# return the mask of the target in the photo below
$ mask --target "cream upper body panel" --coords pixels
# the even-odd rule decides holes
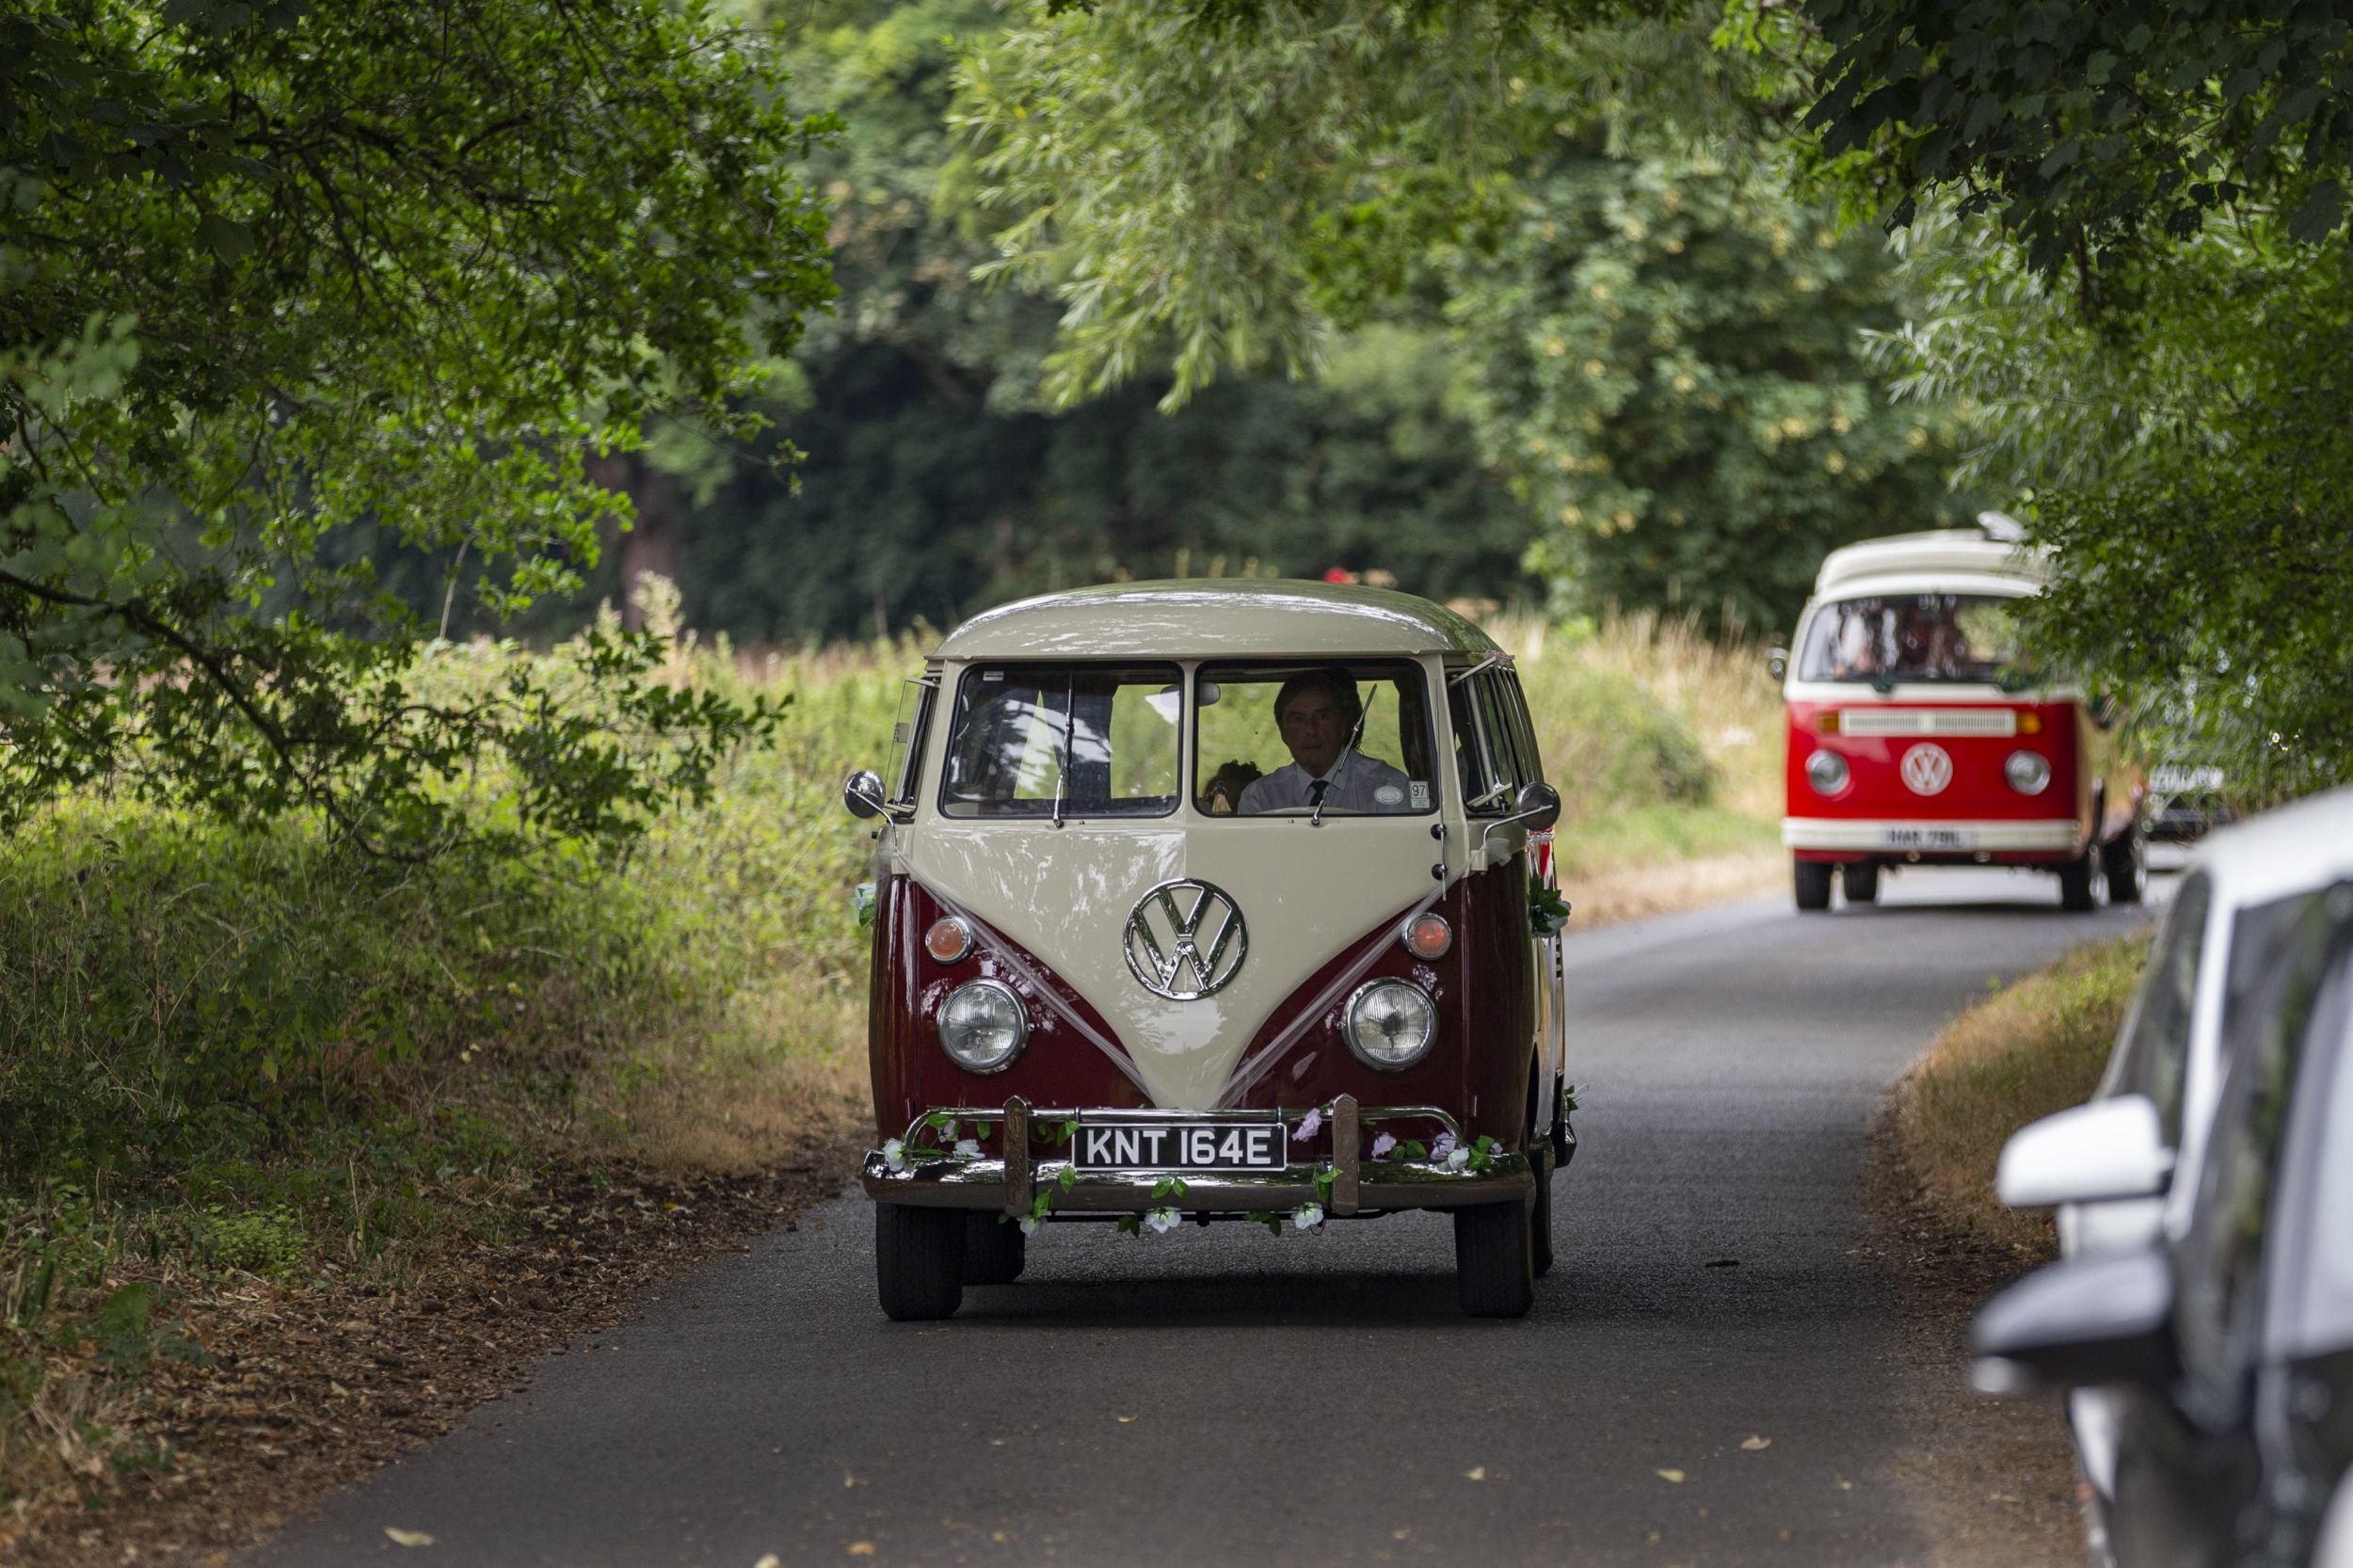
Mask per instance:
[[[1877,579],[1930,580],[1931,586],[1961,592],[1997,591],[1952,585],[1957,579],[1992,579],[2011,582],[2010,592],[2035,592],[2048,580],[2051,569],[2046,552],[1972,530],[1944,530],[1862,541],[1828,552],[1818,571],[1813,597],[1822,599],[1881,591]]]
[[[1361,658],[1496,653],[1496,644],[1465,617],[1414,596],[1384,589],[1297,580],[1182,580],[1106,585],[1032,598],[983,613],[944,638],[935,657],[948,661],[1015,659],[1161,659],[1327,657]]]

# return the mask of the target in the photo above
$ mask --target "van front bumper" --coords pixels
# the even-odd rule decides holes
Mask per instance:
[[[1900,856],[1922,848],[1918,835],[1925,830],[1956,835],[1945,846],[1931,844],[1929,852],[1966,857],[1976,854],[2067,856],[2081,850],[2084,830],[2074,818],[1981,820],[1878,820],[1794,817],[1784,818],[1783,844],[1794,850],[1860,856]]]
[[[1548,1141],[1530,1153],[1494,1151],[1478,1170],[1434,1161],[1367,1159],[1360,1150],[1362,1128],[1383,1121],[1436,1123],[1461,1144],[1459,1128],[1449,1114],[1431,1107],[1360,1107],[1344,1095],[1331,1107],[1331,1158],[1289,1164],[1281,1171],[1077,1170],[1066,1157],[1037,1157],[1031,1149],[1030,1128],[1057,1126],[1077,1111],[1030,1109],[1016,1098],[1001,1108],[945,1108],[916,1120],[896,1164],[880,1150],[869,1152],[860,1183],[875,1202],[1029,1215],[1038,1192],[1050,1192],[1052,1212],[1062,1215],[1120,1215],[1165,1206],[1188,1215],[1285,1214],[1311,1202],[1338,1216],[1386,1210],[1455,1208],[1534,1197],[1540,1174],[1548,1176],[1556,1157]],[[963,1158],[913,1144],[936,1113],[998,1131],[992,1141],[1006,1154]],[[1265,1120],[1265,1113],[1180,1113],[1185,1121]],[[1181,1198],[1154,1192],[1169,1176],[1180,1177],[1186,1188]],[[1287,1128],[1304,1114],[1286,1113]]]

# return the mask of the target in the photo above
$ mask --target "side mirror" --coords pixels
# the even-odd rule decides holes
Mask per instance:
[[[1532,832],[1542,832],[1553,826],[1559,820],[1562,803],[1558,790],[1548,783],[1534,781],[1523,786],[1514,799],[1514,809],[1507,820],[1521,823]]]
[[[1544,831],[1557,823],[1562,805],[1557,789],[1540,780],[1524,785],[1513,798],[1513,808],[1509,814],[1484,823],[1481,836],[1482,851],[1491,864],[1519,853],[1525,847],[1529,833]]]
[[[2180,1373],[2180,1360],[2171,1324],[2175,1290],[2166,1254],[2151,1249],[2121,1254],[2079,1256],[2038,1270],[1992,1299],[1972,1324],[1972,1384],[1982,1393],[2001,1395],[2121,1383],[2155,1387],[2167,1385]]]
[[[2013,1134],[2000,1153],[1995,1189],[2000,1202],[2016,1208],[2154,1197],[2166,1192],[2174,1161],[2154,1103],[2143,1095],[2123,1095],[2098,1100],[2044,1117]]]
[[[1789,650],[1784,648],[1775,647],[1768,650],[1767,659],[1769,671],[1775,680],[1785,680],[1788,671]]]
[[[845,781],[842,791],[843,804],[853,816],[862,819],[871,819],[883,814],[887,807],[880,776],[872,770],[858,770],[851,774]]]

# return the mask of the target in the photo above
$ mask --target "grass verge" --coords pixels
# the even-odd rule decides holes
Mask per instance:
[[[2049,1215],[2006,1208],[1993,1196],[1993,1176],[2001,1147],[2014,1131],[2036,1119],[2086,1100],[2096,1085],[2147,957],[2151,938],[2146,933],[2086,945],[1993,994],[1956,1018],[1896,1087],[1886,1114],[1900,1160],[1929,1212],[1962,1238],[2025,1260],[2052,1256],[2057,1242]]]

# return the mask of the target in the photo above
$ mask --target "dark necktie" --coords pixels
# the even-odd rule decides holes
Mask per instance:
[[[1308,799],[1311,806],[1321,805],[1330,786],[1330,780],[1319,778],[1311,781],[1308,787]]]

